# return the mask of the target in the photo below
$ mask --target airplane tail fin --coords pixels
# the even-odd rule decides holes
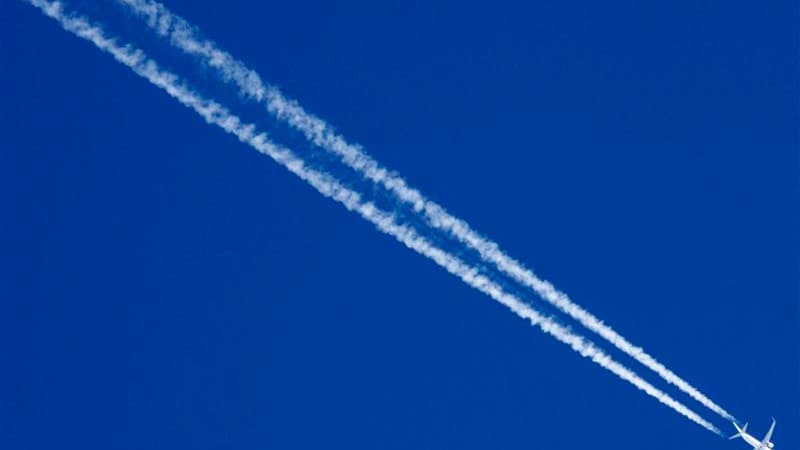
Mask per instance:
[[[746,422],[743,427],[740,428],[735,422],[733,424],[737,431],[737,433],[729,437],[730,440],[742,437],[742,434],[746,432],[748,425]]]

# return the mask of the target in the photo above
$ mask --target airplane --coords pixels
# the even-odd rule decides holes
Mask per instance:
[[[766,450],[774,448],[774,444],[771,439],[776,423],[774,417],[772,420],[772,424],[764,438],[760,441],[746,432],[748,424],[746,423],[741,429],[736,422],[732,422],[737,431],[737,433],[728,439],[735,439],[740,437],[756,450]]]

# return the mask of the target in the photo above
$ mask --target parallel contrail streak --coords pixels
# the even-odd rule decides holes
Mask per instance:
[[[236,84],[243,95],[265,103],[270,112],[304,134],[311,142],[339,156],[342,162],[375,183],[383,186],[401,200],[413,206],[415,211],[422,214],[430,225],[443,230],[470,248],[478,252],[484,260],[492,263],[502,272],[534,291],[547,301],[636,360],[697,401],[728,420],[735,420],[733,416],[638,346],[633,344],[591,313],[572,301],[549,282],[538,277],[521,263],[502,251],[498,244],[479,234],[466,222],[448,213],[443,207],[428,199],[419,191],[409,186],[403,178],[382,166],[358,146],[349,143],[336,133],[330,125],[304,110],[296,101],[286,98],[278,89],[263,82],[258,74],[210,41],[200,37],[194,27],[159,3],[151,0],[117,0],[145,18],[149,26],[186,53],[199,57],[210,66],[216,68],[225,80]]]
[[[379,230],[393,237],[409,248],[430,259],[472,287],[486,294],[559,341],[570,346],[576,352],[600,365],[694,422],[715,433],[721,435],[719,430],[687,407],[653,386],[629,369],[623,366],[583,337],[574,333],[552,319],[543,315],[516,297],[505,292],[499,285],[451,254],[434,245],[411,228],[398,224],[394,216],[379,209],[372,203],[363,200],[359,194],[342,185],[329,174],[307,167],[304,162],[290,151],[269,141],[265,133],[257,133],[255,125],[242,123],[240,119],[218,103],[209,100],[190,90],[175,74],[162,69],[142,51],[129,45],[121,45],[83,17],[64,13],[61,3],[57,1],[39,0],[25,0],[57,21],[66,30],[92,43],[153,84],[163,89],[171,96],[203,117],[207,123],[219,126],[256,150],[268,156],[308,183],[323,195],[336,201],[376,226]]]

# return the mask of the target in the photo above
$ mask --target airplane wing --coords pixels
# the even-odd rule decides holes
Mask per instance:
[[[772,420],[772,424],[767,433],[763,439],[761,443],[762,448],[767,448],[767,444],[771,442],[771,438],[776,424],[776,422],[774,418]]]

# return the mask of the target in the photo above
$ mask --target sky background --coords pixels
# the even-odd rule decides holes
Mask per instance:
[[[330,448],[366,449],[695,448],[746,448],[744,443],[721,440],[591,363],[315,191],[277,164],[246,147],[21,1],[0,2],[0,422],[0,447],[11,449],[297,449]],[[172,0],[165,4],[385,164],[489,237],[738,417],[760,437],[776,416],[776,448],[800,448],[799,308],[798,5],[792,1],[526,2],[367,1],[205,2]],[[621,360],[728,432],[732,427],[628,359]]]

